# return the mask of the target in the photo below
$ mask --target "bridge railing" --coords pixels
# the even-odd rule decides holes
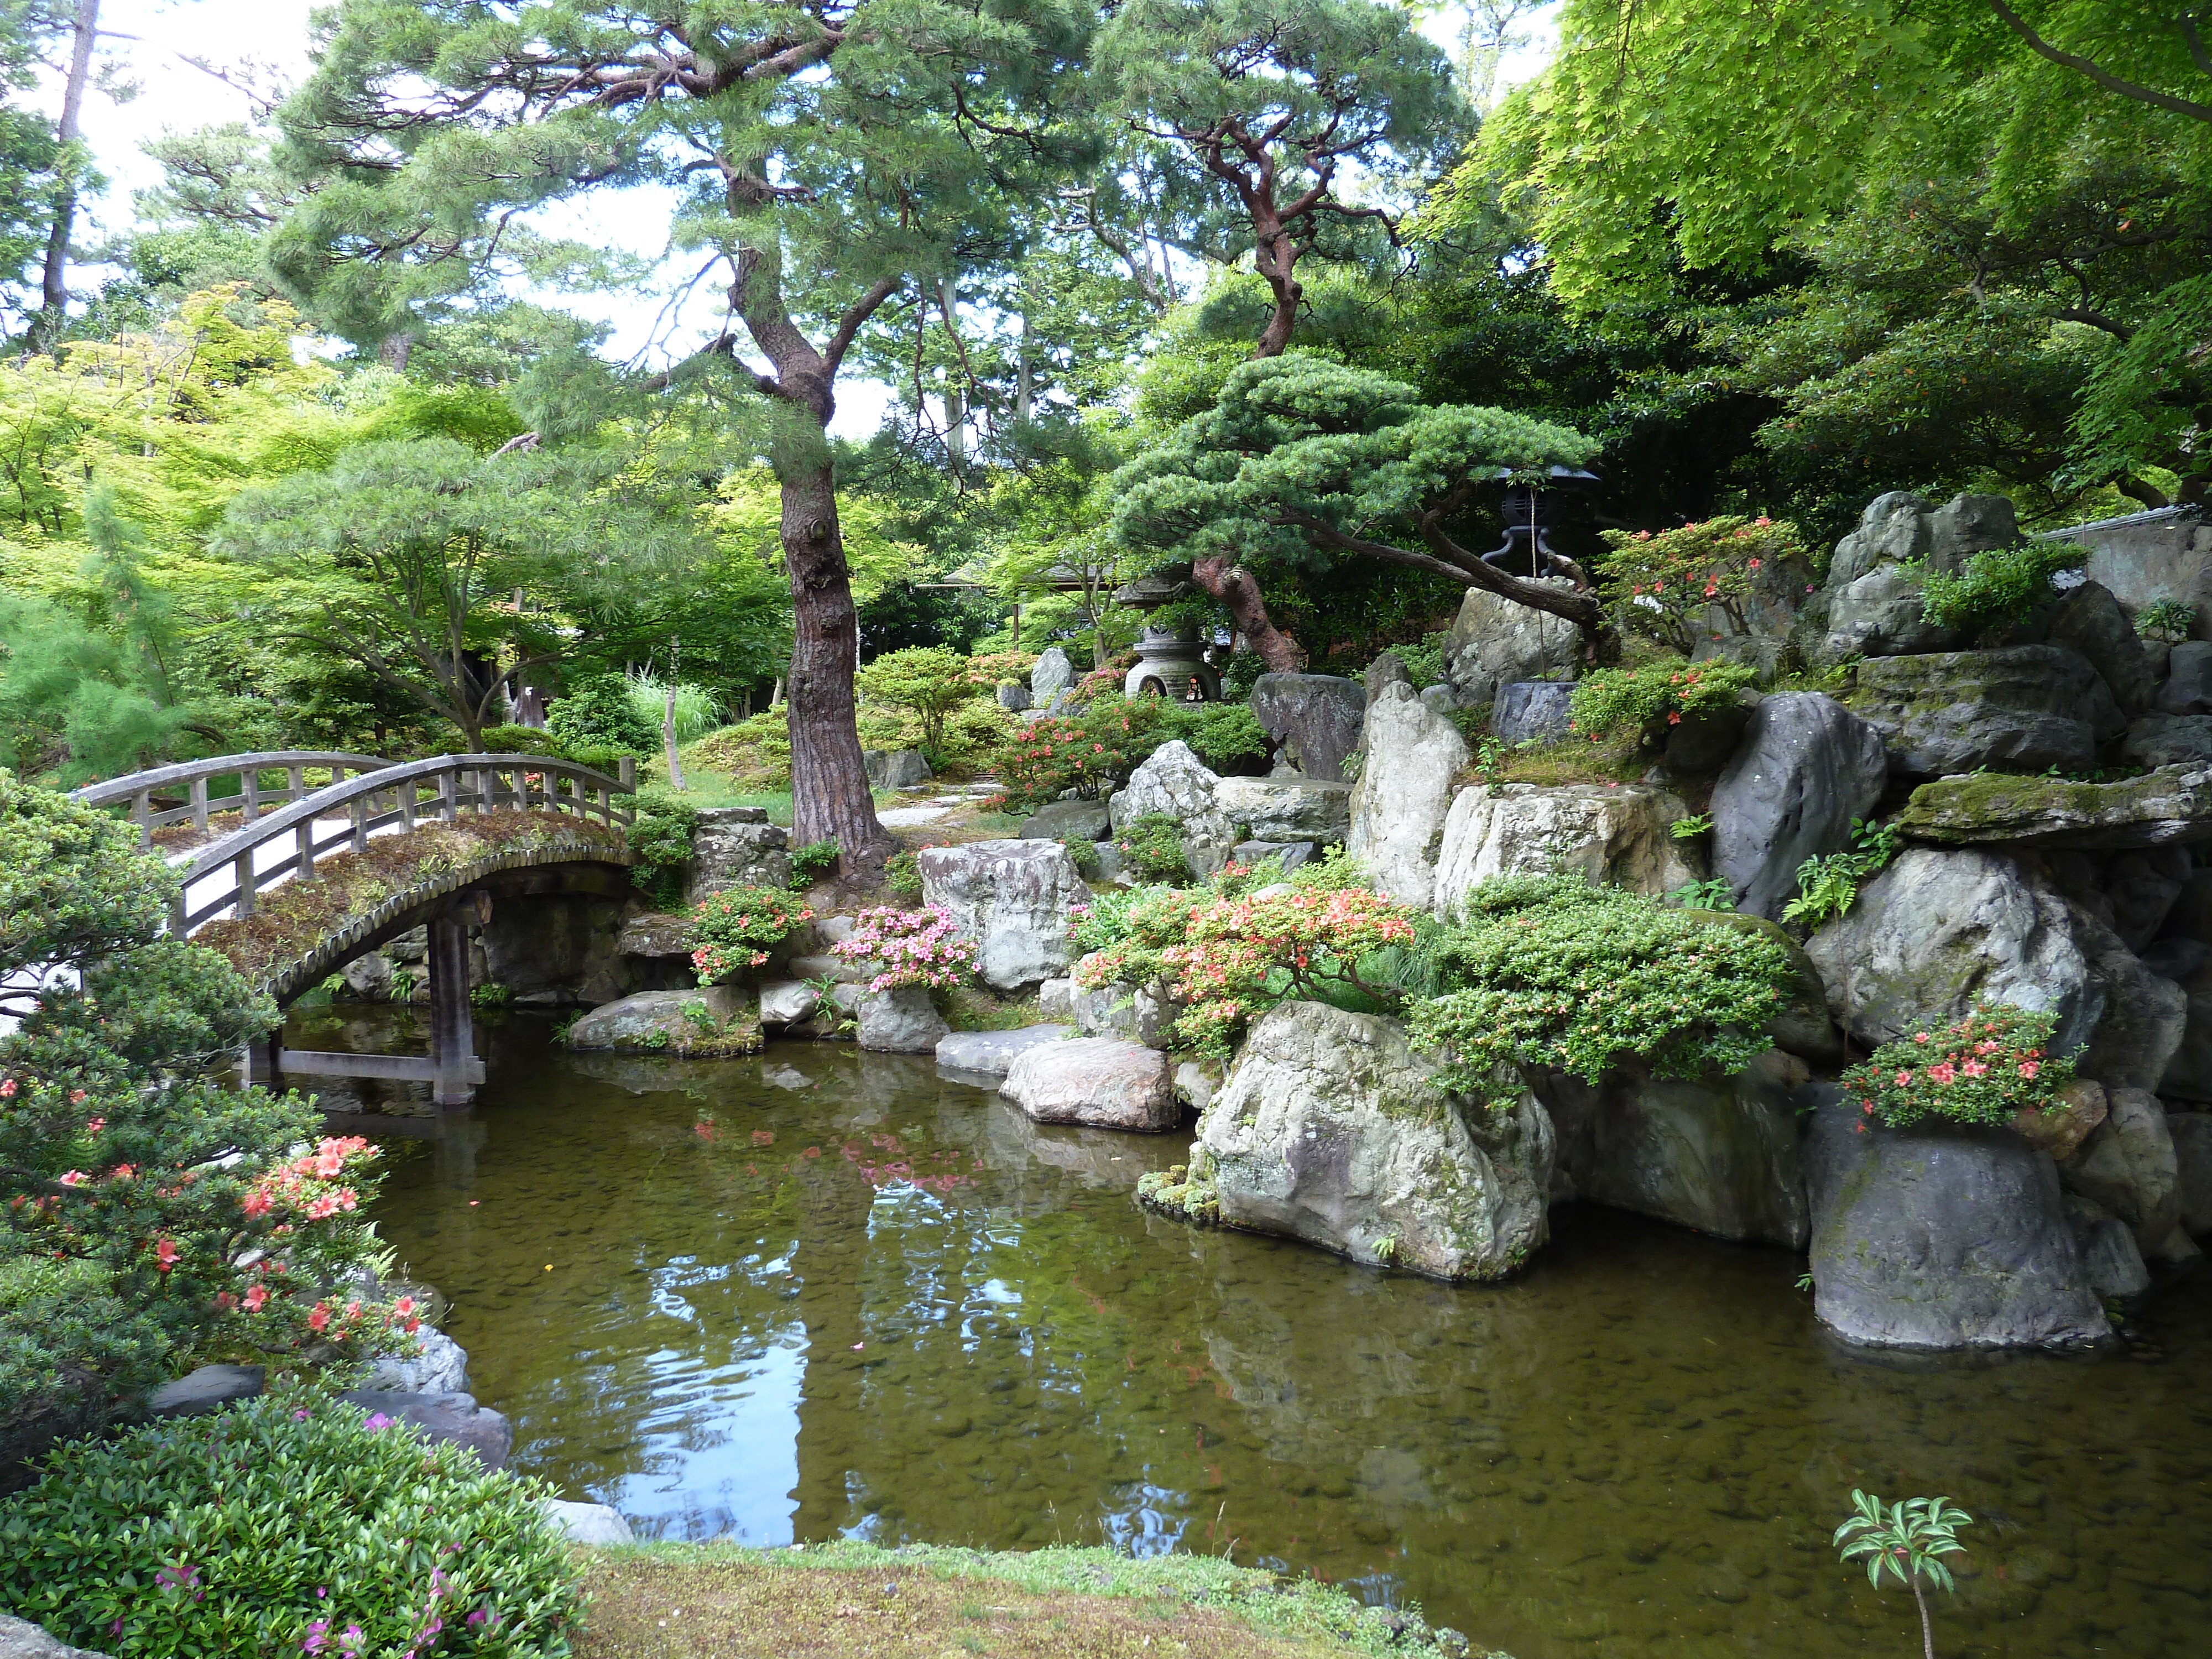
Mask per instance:
[[[617,798],[635,795],[635,763],[625,757],[618,777],[553,757],[477,754],[379,765],[378,769],[307,794],[197,849],[179,868],[179,897],[171,919],[172,935],[181,938],[220,915],[250,916],[259,892],[288,880],[314,881],[316,860],[343,851],[366,851],[371,836],[389,827],[409,830],[425,822],[451,822],[465,813],[550,809],[624,827],[635,821],[635,808]],[[227,870],[232,877],[228,885],[195,903],[191,890]],[[273,847],[285,849],[278,858],[264,856]]]
[[[72,799],[97,808],[127,804],[131,820],[140,827],[142,846],[151,846],[155,831],[188,822],[204,833],[209,828],[210,814],[237,811],[248,823],[276,807],[297,802],[313,791],[304,775],[312,770],[328,770],[332,784],[343,781],[347,774],[364,775],[388,769],[393,763],[380,758],[341,751],[282,750],[218,757],[143,771],[71,792]],[[157,809],[155,799],[171,798],[181,790],[187,798],[183,805]],[[211,785],[236,779],[235,792],[211,795]],[[282,773],[286,781],[270,789],[263,787],[264,774]]]

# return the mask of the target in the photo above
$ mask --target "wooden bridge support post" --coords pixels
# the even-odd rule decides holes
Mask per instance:
[[[431,1056],[434,1069],[432,1094],[434,1103],[445,1109],[469,1105],[474,1096],[472,1011],[469,983],[468,910],[458,905],[433,917],[428,923],[428,963],[430,986]]]

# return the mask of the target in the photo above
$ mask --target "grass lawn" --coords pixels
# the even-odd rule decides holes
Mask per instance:
[[[1096,1547],[997,1553],[928,1547],[893,1549],[844,1543],[798,1549],[754,1550],[724,1545],[648,1545],[592,1552],[585,1581],[592,1601],[577,1659],[965,1659],[970,1654],[1010,1659],[1346,1659],[1349,1656],[1465,1654],[1464,1644],[1431,1645],[1421,1623],[1363,1607],[1342,1591],[1232,1565],[1217,1558],[1181,1554],[1139,1560]]]

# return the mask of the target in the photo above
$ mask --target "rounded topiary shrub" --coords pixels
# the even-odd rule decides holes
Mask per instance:
[[[661,747],[662,732],[637,710],[626,676],[609,673],[582,679],[551,704],[547,718],[547,731],[567,754],[585,747],[601,747],[641,755],[656,754]]]
[[[397,1656],[567,1656],[579,1597],[564,1547],[542,1519],[540,1484],[486,1470],[464,1448],[424,1441],[412,1428],[313,1389],[283,1389],[216,1415],[149,1424],[109,1441],[78,1441],[56,1449],[37,1486],[0,1503],[0,1604],[70,1643],[128,1659],[247,1655]]]

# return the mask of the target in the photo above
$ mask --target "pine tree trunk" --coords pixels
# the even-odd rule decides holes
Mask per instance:
[[[818,465],[787,471],[781,483],[781,537],[794,605],[795,635],[787,683],[796,846],[834,838],[841,848],[848,871],[858,865],[879,865],[898,845],[877,820],[856,729],[854,679],[857,666],[857,615],[839,533],[831,467],[825,457]]]
[[[66,269],[77,200],[75,173],[64,173],[58,187],[42,269],[42,306],[32,331],[32,349],[52,351],[66,325]],[[77,142],[81,132],[81,112],[96,41],[99,0],[77,0],[72,54],[55,137],[64,149]],[[60,165],[73,169],[75,164],[65,157]]]

